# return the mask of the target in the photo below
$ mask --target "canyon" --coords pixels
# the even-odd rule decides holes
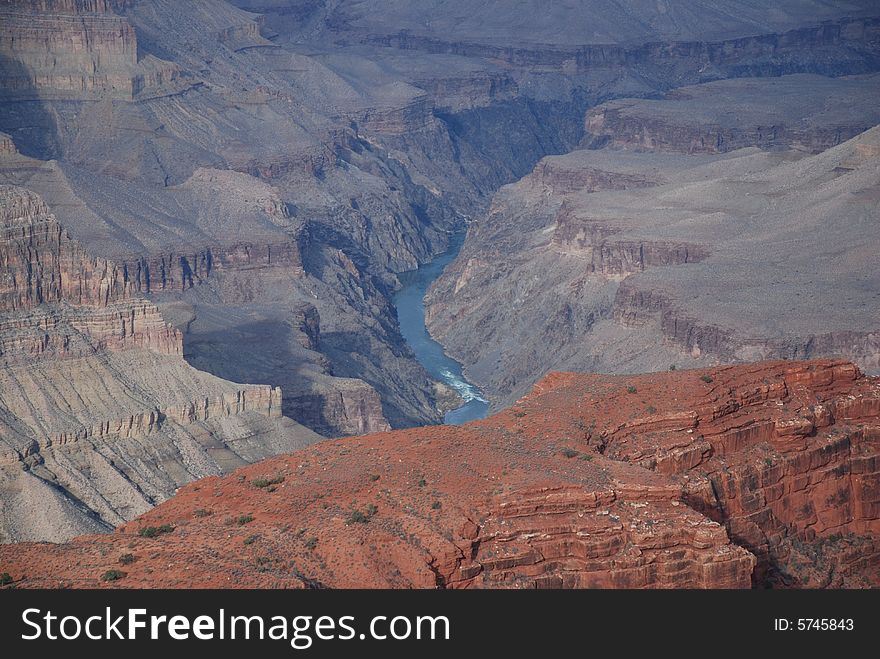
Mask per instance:
[[[173,498],[110,534],[83,536],[65,544],[0,545],[0,564],[16,587],[344,587],[495,588],[624,587],[628,588],[875,587],[880,583],[880,479],[880,380],[864,376],[854,364],[836,359],[805,362],[780,361],[633,376],[552,373],[519,402],[490,418],[460,426],[431,426],[317,443],[299,451],[186,485]],[[114,581],[100,579],[113,568],[125,573]]]
[[[875,76],[830,78],[796,75],[777,78],[721,81],[674,90],[661,100],[616,100],[594,107],[586,114],[585,148],[543,159],[529,176],[498,191],[488,212],[471,224],[462,252],[428,293],[427,325],[496,405],[508,404],[524,393],[542,374],[554,369],[633,373],[740,361],[844,355],[875,374],[880,369],[877,261],[871,245],[875,244],[880,136],[875,109],[880,86]],[[850,122],[834,109],[836,96],[849,98]]]
[[[0,542],[57,541],[127,526],[195,479],[217,477],[277,454],[299,455],[319,440],[435,425],[460,401],[406,343],[395,304],[409,273],[443,253],[466,231],[461,253],[432,287],[424,304],[427,328],[496,410],[515,402],[555,369],[633,374],[768,359],[843,356],[871,375],[878,370],[875,232],[880,16],[873,2],[778,2],[771,13],[758,2],[590,2],[548,11],[539,3],[408,2],[261,0],[1,0],[0,5],[0,255],[0,441],[4,447],[0,496]],[[674,529],[686,565],[679,574],[652,572],[614,543],[626,575],[576,568],[538,575],[544,564],[509,578],[539,585],[817,585],[825,576],[793,577],[770,558],[818,548],[816,537],[759,527],[773,538],[761,545],[754,532],[676,495],[658,494],[649,511],[664,519],[686,507],[698,533]],[[449,548],[420,522],[406,521],[407,533],[426,533],[443,547],[429,573],[398,543],[405,578],[359,573],[363,584],[457,585],[508,584],[510,556],[449,572]],[[585,476],[596,497],[622,515],[630,500],[593,472]],[[390,447],[433,432],[482,441],[482,430],[425,428],[392,435]],[[486,540],[496,558],[509,548],[530,556],[534,547]],[[622,544],[659,557],[633,530]],[[585,506],[569,482],[559,496]],[[544,509],[520,521],[541,526]],[[828,582],[856,584],[856,571]],[[630,473],[627,456],[608,469]],[[322,568],[314,579],[343,584]],[[839,532],[865,535],[854,521]],[[537,495],[522,482],[524,502]],[[854,375],[857,391],[871,381]]]

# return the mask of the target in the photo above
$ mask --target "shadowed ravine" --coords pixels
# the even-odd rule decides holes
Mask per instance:
[[[461,365],[446,354],[442,346],[430,337],[425,326],[425,316],[424,297],[431,284],[456,257],[465,237],[463,233],[453,237],[448,250],[430,262],[413,271],[402,273],[399,277],[403,287],[394,297],[402,335],[418,360],[431,376],[453,388],[466,402],[462,406],[445,414],[444,421],[449,424],[459,424],[486,417],[489,405],[478,388],[467,381],[463,374]]]

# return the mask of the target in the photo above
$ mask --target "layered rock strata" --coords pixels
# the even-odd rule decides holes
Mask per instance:
[[[26,544],[0,547],[0,563],[18,587],[148,586],[153,587],[392,587],[455,588],[664,587],[707,588],[876,586],[880,581],[877,545],[880,517],[877,495],[880,428],[880,383],[843,360],[772,362],[640,376],[613,376],[553,373],[508,411],[461,427],[428,427],[325,442],[245,468],[229,476],[202,480],[184,487],[174,498],[108,536],[85,536],[65,545]],[[133,556],[119,581],[100,582],[100,574],[117,567],[123,552]],[[138,530],[167,524],[174,530],[156,539],[139,537]]]
[[[253,460],[304,445],[316,435],[281,416],[281,389],[265,386],[238,385],[196,370],[184,362],[182,334],[165,323],[156,305],[138,296],[123,268],[109,260],[92,257],[64,231],[37,194],[12,186],[0,186],[2,293],[0,297],[0,514],[0,540],[62,540],[81,532],[106,529],[147,510],[193,478],[220,473]]]

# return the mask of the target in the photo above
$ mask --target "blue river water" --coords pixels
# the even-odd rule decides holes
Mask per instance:
[[[449,250],[418,269],[400,274],[399,278],[404,287],[393,296],[402,335],[422,365],[433,378],[453,388],[465,402],[461,407],[446,413],[444,420],[446,424],[459,424],[486,417],[490,405],[479,389],[464,378],[461,364],[446,355],[442,346],[431,338],[425,327],[425,316],[424,297],[430,285],[456,256],[464,239],[464,233],[453,236]]]

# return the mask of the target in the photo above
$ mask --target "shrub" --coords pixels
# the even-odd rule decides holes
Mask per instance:
[[[442,505],[440,501],[434,501],[431,506],[432,509],[436,510],[440,509]]]
[[[591,461],[593,460],[593,456],[588,454],[581,454],[579,458],[581,460],[587,461]]]
[[[366,513],[368,517],[371,517],[375,515],[378,511],[378,509],[376,505],[372,504],[368,504],[366,508]]]
[[[521,418],[526,416],[526,412],[521,410],[518,410],[513,413],[516,418]]]
[[[267,488],[271,486],[280,484],[284,482],[285,478],[283,475],[277,475],[274,477],[262,477],[252,480],[253,485],[258,488]]]
[[[194,517],[198,518],[202,518],[207,517],[213,515],[212,511],[204,509],[198,509],[193,512]]]
[[[656,413],[657,410],[655,406],[650,405],[646,408],[646,412],[649,414],[653,414]]]
[[[316,548],[318,544],[318,539],[315,537],[313,537],[308,540],[307,540],[305,544],[306,548],[310,551],[312,551]]]
[[[369,517],[364,513],[358,510],[353,510],[350,514],[346,521],[347,524],[362,523],[366,524],[369,520]]]
[[[130,553],[122,554],[119,559],[119,563],[123,565],[129,565],[135,561],[136,557]]]
[[[635,386],[631,385],[630,384],[627,388],[627,392],[631,394],[635,394],[637,392],[637,388]]]
[[[713,383],[713,379],[710,375],[706,374],[705,374],[700,378],[703,382],[708,383]]]
[[[236,519],[236,523],[240,526],[242,526],[251,522],[255,519],[250,513],[245,515],[241,515]]]
[[[126,572],[114,569],[112,569],[105,572],[101,577],[101,581],[116,581],[121,579],[128,575]]]
[[[573,449],[567,447],[563,447],[560,452],[567,458],[573,458],[578,456],[579,452]]]
[[[671,371],[675,371],[677,367],[675,366],[677,365],[673,364],[669,366],[669,370]]]
[[[0,586],[4,586],[12,583],[13,579],[9,573],[3,572],[5,573],[0,574]]]
[[[370,480],[373,482],[378,481],[380,478],[381,477],[377,474],[371,474],[370,476]]]
[[[771,458],[767,457],[764,460],[764,462],[765,466],[770,467],[773,465],[773,461]]]
[[[427,481],[423,478],[418,481],[418,487],[424,487],[427,485]]]
[[[254,543],[258,539],[258,535],[251,535],[244,539],[244,545],[250,545]]]
[[[169,524],[164,524],[157,527],[153,526],[150,526],[142,528],[138,532],[140,536],[148,538],[153,538],[163,534],[174,532],[174,527]]]

